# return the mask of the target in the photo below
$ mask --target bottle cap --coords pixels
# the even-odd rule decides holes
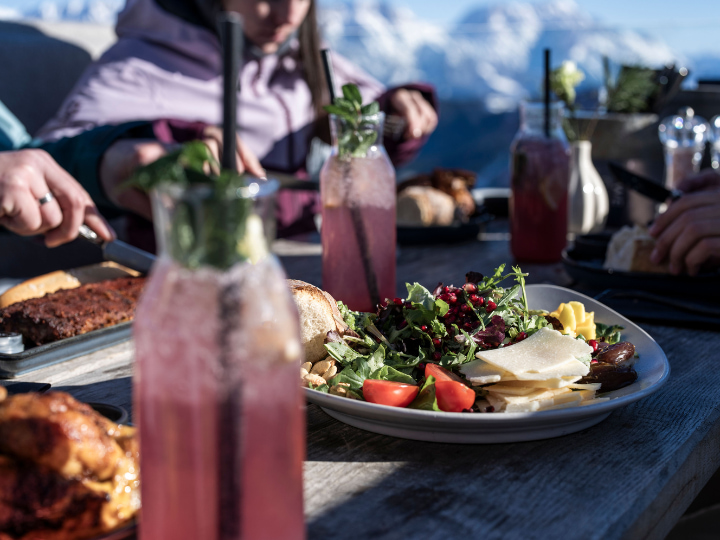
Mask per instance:
[[[0,353],[9,354],[13,354],[25,351],[24,350],[22,335],[18,333],[10,333],[0,332]]]

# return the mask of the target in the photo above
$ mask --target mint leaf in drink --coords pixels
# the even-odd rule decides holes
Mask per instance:
[[[366,157],[367,153],[377,140],[377,126],[379,122],[378,114],[380,110],[378,102],[374,102],[364,105],[362,103],[362,96],[357,86],[353,84],[345,84],[342,89],[343,97],[337,97],[332,104],[324,107],[327,112],[335,115],[338,119],[338,143],[339,157],[347,159],[354,157]]]

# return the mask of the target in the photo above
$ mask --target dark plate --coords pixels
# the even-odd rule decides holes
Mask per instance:
[[[567,272],[574,280],[594,290],[615,289],[628,289],[680,295],[697,298],[720,297],[720,272],[703,273],[697,276],[636,272],[628,272],[602,268],[606,250],[611,234],[598,234],[578,237],[573,246],[564,251],[562,261]]]
[[[487,223],[495,218],[484,208],[480,208],[478,212],[466,223],[459,223],[449,226],[410,227],[402,226],[397,226],[397,242],[402,245],[419,245],[453,243],[476,240],[479,234]]]
[[[28,349],[20,353],[12,354],[0,353],[0,378],[11,378],[29,371],[61,362],[111,346],[129,339],[131,335],[131,323],[127,322],[116,325]]]
[[[87,404],[100,414],[112,421],[118,424],[127,424],[129,417],[127,410],[121,407],[106,403],[94,402],[88,402]]]

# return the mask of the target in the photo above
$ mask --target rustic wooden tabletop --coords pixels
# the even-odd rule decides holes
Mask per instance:
[[[370,433],[339,423],[313,404],[307,407],[307,459],[305,467],[305,503],[309,538],[428,538],[541,539],[558,538],[613,539],[663,538],[720,464],[720,372],[715,365],[719,358],[720,332],[642,324],[666,352],[672,371],[668,383],[655,395],[616,411],[595,427],[556,439],[500,445],[455,445],[410,441]],[[439,282],[460,284],[469,269],[486,272],[511,259],[506,235],[500,230],[487,233],[483,241],[428,247],[400,247],[398,262],[398,293],[404,292],[404,281],[417,281],[431,288]],[[108,402],[131,410],[131,341],[89,355],[26,374],[18,380],[48,382],[82,400]],[[275,245],[289,276],[320,285],[320,251],[314,242],[284,242]],[[530,281],[571,285],[560,265],[541,267],[528,266]]]

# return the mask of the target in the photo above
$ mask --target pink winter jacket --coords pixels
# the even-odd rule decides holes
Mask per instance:
[[[166,11],[151,0],[127,0],[126,6],[119,15],[116,30],[118,41],[87,69],[64,102],[55,117],[40,130],[38,137],[47,141],[74,135],[97,126],[139,120],[174,119],[217,125],[221,123],[222,64],[220,43],[216,34],[202,26],[192,24]],[[239,77],[238,112],[239,135],[266,168],[302,175],[315,116],[309,88],[304,79],[298,56],[298,42],[292,42],[284,56],[268,55],[258,59],[246,55]],[[379,99],[387,102],[385,89],[380,83],[339,55],[333,55],[333,65],[338,86],[351,81],[358,85],[365,101]],[[279,232],[299,220],[305,220],[316,210],[316,193],[281,193],[279,200]],[[404,148],[387,148],[396,161],[405,161],[422,146],[423,140],[401,144]]]

